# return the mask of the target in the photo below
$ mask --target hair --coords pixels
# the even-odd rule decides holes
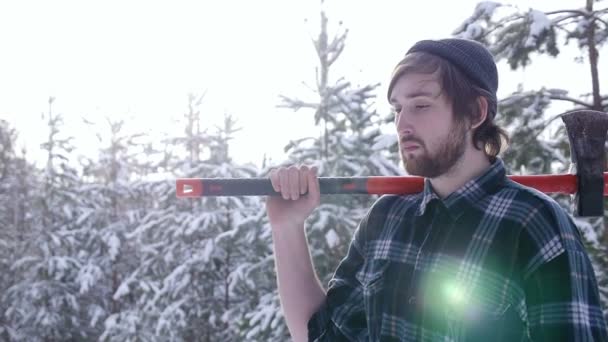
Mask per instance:
[[[497,112],[497,100],[494,94],[476,85],[461,71],[451,63],[444,59],[435,55],[423,52],[414,52],[406,55],[404,59],[397,65],[392,75],[388,90],[388,98],[397,80],[406,74],[416,73],[421,74],[433,74],[437,73],[442,92],[451,103],[455,121],[462,123],[466,120],[470,122],[476,122],[481,115],[478,98],[483,97],[488,101],[488,112],[485,121],[473,130],[473,145],[478,150],[482,150],[490,160],[494,161],[497,155],[505,150],[510,141],[508,133],[493,122]]]

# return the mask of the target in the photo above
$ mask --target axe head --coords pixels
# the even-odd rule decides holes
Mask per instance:
[[[575,197],[576,215],[581,216],[603,216],[604,210],[604,179],[603,174],[605,163],[605,153],[604,149],[608,127],[608,113],[588,110],[568,112],[561,117],[566,127],[570,144],[571,158],[576,167],[578,187]]]

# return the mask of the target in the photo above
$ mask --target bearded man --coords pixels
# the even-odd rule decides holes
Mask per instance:
[[[313,269],[304,228],[305,220],[321,202],[316,167],[292,166],[273,170],[270,176],[274,189],[283,195],[267,197],[267,210],[272,231],[280,299],[290,333],[296,341],[608,341],[606,325],[602,312],[596,278],[578,231],[570,216],[550,197],[508,179],[503,162],[498,156],[509,141],[506,132],[496,125],[498,76],[495,62],[490,52],[478,42],[460,39],[418,41],[397,65],[389,83],[388,100],[394,109],[401,157],[408,174],[425,177],[423,192],[413,195],[384,195],[377,200],[357,227],[347,254],[337,268],[325,292]]]

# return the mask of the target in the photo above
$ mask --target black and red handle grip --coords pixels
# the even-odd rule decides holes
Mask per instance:
[[[279,195],[280,193],[274,191],[269,178],[205,178],[201,179],[176,179],[176,189],[177,197],[229,196],[256,196]],[[400,193],[413,193],[423,190],[423,179],[419,177],[379,177],[319,177],[319,187],[321,194],[375,194]]]
[[[423,177],[407,176],[372,176],[368,177],[319,177],[320,194],[413,194],[423,190],[424,181]],[[209,196],[256,196],[279,195],[274,191],[269,178],[187,178],[176,180],[176,191],[177,197],[186,198]],[[575,194],[578,188],[577,176],[573,174],[559,174],[557,175],[541,175],[521,176],[513,175],[508,177],[514,181],[546,193]],[[604,173],[603,195],[608,197],[608,173]]]

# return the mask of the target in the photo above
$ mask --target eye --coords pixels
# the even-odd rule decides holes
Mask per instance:
[[[422,109],[430,107],[430,105],[416,105],[415,108],[418,109]]]

